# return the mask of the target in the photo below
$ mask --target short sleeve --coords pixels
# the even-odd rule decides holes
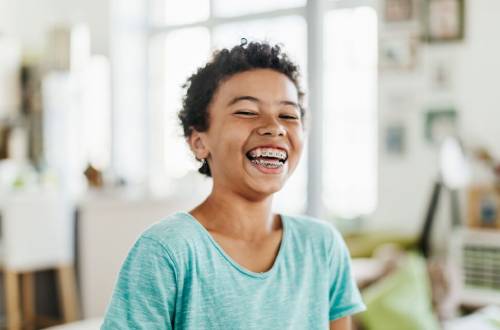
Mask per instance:
[[[363,302],[360,294],[351,272],[351,264],[349,252],[343,239],[336,229],[332,227],[333,235],[333,240],[330,255],[331,257],[329,266],[331,277],[331,282],[329,296],[330,305],[329,316],[329,320],[334,320],[366,310],[366,307]]]
[[[134,245],[130,251],[120,271],[116,285],[102,325],[100,330],[123,329],[172,329],[175,306],[175,300],[177,288],[176,283],[176,270],[173,262],[164,246],[152,238],[141,236]]]

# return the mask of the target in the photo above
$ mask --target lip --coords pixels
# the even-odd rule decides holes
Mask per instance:
[[[250,162],[250,166],[254,168],[256,170],[264,174],[282,174],[284,170],[288,166],[287,163],[284,163],[281,167],[277,168],[267,168],[254,164]]]
[[[246,151],[245,154],[254,149],[259,148],[273,148],[282,150],[286,152],[288,156],[289,151],[286,145],[282,144],[264,144],[262,145],[254,146]]]

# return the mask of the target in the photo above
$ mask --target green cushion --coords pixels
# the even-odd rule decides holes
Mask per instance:
[[[387,276],[364,290],[363,291],[363,297],[367,307],[367,311],[359,315],[362,323],[369,330],[436,330],[440,329],[438,321],[432,310],[430,287],[426,264],[424,258],[414,253],[409,253],[400,266]]]

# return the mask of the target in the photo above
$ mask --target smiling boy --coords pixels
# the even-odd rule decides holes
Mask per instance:
[[[350,315],[366,309],[351,275],[349,254],[341,237],[331,224],[311,217],[272,214],[273,195],[281,189],[297,167],[304,145],[304,121],[303,94],[300,88],[298,67],[277,47],[264,43],[246,43],[216,52],[212,60],[188,79],[183,107],[179,115],[186,139],[196,159],[203,162],[198,172],[213,178],[212,192],[202,203],[189,212],[177,212],[147,229],[136,242],[123,265],[101,329],[350,329]]]

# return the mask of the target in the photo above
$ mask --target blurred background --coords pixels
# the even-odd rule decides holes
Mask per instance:
[[[173,0],[0,0],[0,262],[2,266],[0,325],[8,329],[98,329],[123,260],[138,235],[151,224],[176,211],[190,209],[206,198],[212,182],[196,172],[198,166],[188,149],[176,118],[186,78],[209,59],[213,50],[238,44],[241,38],[279,43],[300,66],[307,95],[307,146],[295,174],[275,198],[274,207],[277,212],[312,215],[334,223],[344,235],[352,256],[354,274],[369,310],[355,317],[358,329],[500,329],[500,92],[499,1],[485,0],[281,0],[277,1]]]

